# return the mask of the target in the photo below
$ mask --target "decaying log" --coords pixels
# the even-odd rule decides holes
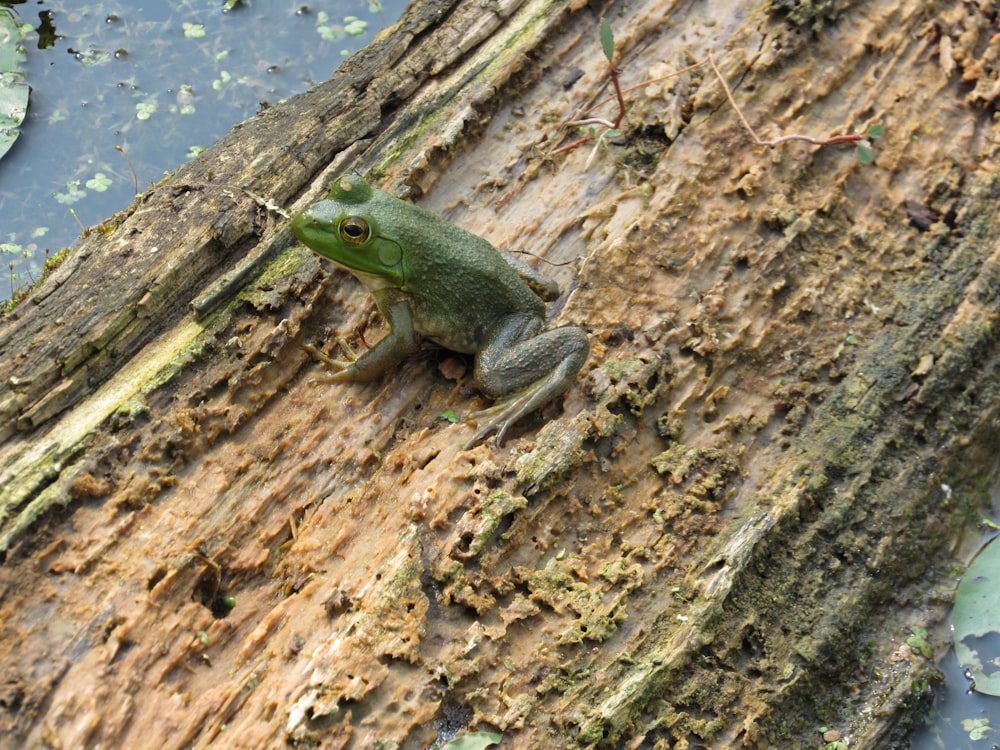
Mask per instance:
[[[0,322],[0,552],[0,635],[0,747],[224,747],[424,748],[470,729],[494,729],[514,748],[814,747],[829,725],[859,748],[899,747],[934,666],[902,644],[913,625],[933,625],[950,595],[953,547],[996,443],[1000,239],[995,12],[984,4],[739,2],[711,5],[649,1],[594,10],[579,3],[506,0],[488,5],[439,0],[413,5],[403,20],[316,89],[259,114],[84,240],[22,306]],[[577,386],[503,444],[463,450],[480,407],[463,357],[429,347],[392,376],[370,384],[324,384],[303,346],[378,340],[382,324],[361,285],[301,248],[268,202],[295,210],[316,199],[339,172],[358,171],[498,244],[526,252],[568,289],[553,318],[586,329],[593,351]],[[600,13],[612,20],[624,87],[715,57],[746,119],[764,138],[796,132],[822,137],[884,125],[873,166],[860,163],[849,148],[789,144],[770,150],[754,146],[708,65],[631,91],[620,142],[552,154],[576,136],[562,125],[588,100],[611,93],[596,26]]]

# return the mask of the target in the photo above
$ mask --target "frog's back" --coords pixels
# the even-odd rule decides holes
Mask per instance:
[[[528,286],[517,272],[488,241],[421,210],[423,221],[411,223],[401,219],[399,242],[407,248],[403,290],[411,302],[417,331],[451,349],[467,352],[475,351],[486,329],[499,319],[513,314],[524,313],[534,317],[544,317],[545,303]]]

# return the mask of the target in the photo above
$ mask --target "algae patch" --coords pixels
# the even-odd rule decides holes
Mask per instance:
[[[77,468],[70,463],[94,432],[111,416],[134,400],[156,388],[171,377],[180,366],[181,353],[189,349],[204,330],[200,324],[190,321],[171,330],[170,335],[151,342],[91,396],[63,415],[43,439],[34,443],[0,474],[0,520],[5,524],[0,539],[0,552],[6,551],[18,536],[33,524],[37,518],[53,505],[67,502],[62,481]],[[7,523],[13,516],[13,523]]]

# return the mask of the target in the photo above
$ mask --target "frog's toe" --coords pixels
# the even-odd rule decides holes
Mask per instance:
[[[477,425],[481,425],[472,437],[465,443],[463,450],[470,450],[494,433],[498,434],[497,444],[500,444],[508,426],[507,424],[500,424],[502,418],[503,404],[495,405],[475,412],[469,415],[469,420],[474,421]]]
[[[492,424],[488,424],[477,431],[471,439],[465,443],[462,450],[470,450],[488,437],[492,433],[494,428]]]
[[[338,370],[343,370],[348,368],[358,360],[359,356],[344,338],[338,338],[337,343],[350,359],[346,360],[335,359],[325,353],[317,347],[310,344],[303,345],[302,348],[316,360]]]
[[[499,402],[490,407],[470,415],[478,424],[486,420],[483,425],[466,444],[465,449],[470,449],[492,434],[496,435],[494,442],[499,447],[503,442],[510,427],[519,421],[527,414],[538,406],[529,391]]]
[[[474,434],[472,438],[465,444],[464,450],[470,450],[484,440],[494,433],[496,434],[494,441],[497,446],[501,446],[505,437],[506,433],[512,422],[507,420],[497,419],[488,422]]]

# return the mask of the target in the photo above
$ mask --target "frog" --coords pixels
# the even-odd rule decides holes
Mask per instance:
[[[477,416],[488,416],[466,445],[468,449],[492,436],[499,447],[513,425],[566,392],[574,383],[589,354],[589,338],[576,324],[546,329],[546,304],[560,297],[559,285],[514,255],[416,205],[370,185],[363,177],[349,173],[336,179],[328,196],[294,215],[291,224],[294,235],[303,245],[354,275],[366,286],[390,331],[358,357],[347,345],[342,345],[350,360],[321,357],[332,370],[327,381],[371,381],[393,370],[419,349],[424,338],[449,350],[474,356],[473,382],[482,394],[497,403]]]

